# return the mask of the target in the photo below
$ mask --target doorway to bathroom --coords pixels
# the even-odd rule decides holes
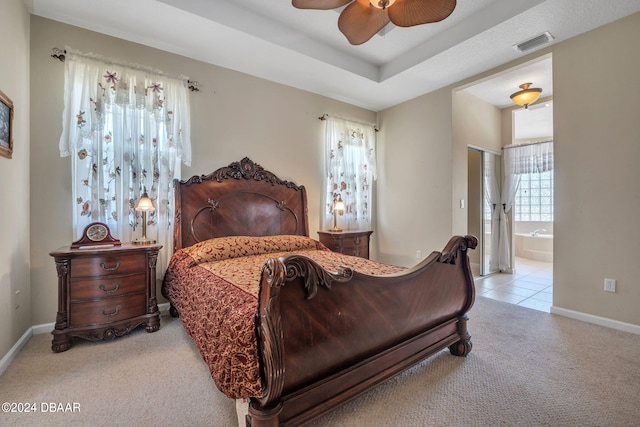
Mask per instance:
[[[549,312],[553,301],[553,231],[554,199],[552,102],[549,100],[532,108],[512,111],[512,121],[513,135],[512,143],[502,148],[503,174],[501,204],[506,213],[502,216],[501,231],[507,233],[509,243],[509,255],[507,259],[500,258],[501,271],[508,274],[497,274],[487,277],[479,276],[476,286],[479,295],[543,311]],[[511,266],[511,271],[501,268]]]
[[[552,264],[553,259],[554,189],[553,152],[553,102],[549,100],[526,109],[513,110],[513,144],[504,149],[518,151],[514,156],[514,163],[518,164],[517,169],[518,183],[513,202],[513,212],[512,216],[513,230],[512,235],[516,269],[525,260]]]
[[[505,146],[553,141],[553,107],[552,54],[548,53],[468,84],[453,90],[454,107],[455,139],[458,148],[464,143],[468,164],[466,200],[461,197],[459,209],[466,209],[467,232],[479,238],[478,249],[469,253],[478,295],[549,312],[552,303],[553,281],[553,220],[532,220],[530,213],[545,213],[553,205],[545,202],[553,199],[552,179],[535,180],[539,177],[527,177],[517,195],[514,190],[512,202],[504,198],[506,185],[504,161],[507,150]],[[484,150],[494,154],[494,159],[501,167],[498,177],[500,201],[484,196],[482,160]],[[533,82],[533,87],[542,89],[540,98],[526,108],[514,104],[510,97],[522,82]],[[521,256],[520,246],[516,255],[516,232],[536,239],[533,244],[547,244],[551,250],[528,246],[527,259]],[[498,238],[498,268],[492,268],[492,255],[496,234]],[[499,212],[498,226],[491,222],[489,213]],[[539,261],[542,250],[547,252],[543,261]],[[518,220],[514,221],[516,208],[519,212]],[[528,206],[522,203],[523,199],[529,198]],[[463,216],[455,214],[454,222]]]

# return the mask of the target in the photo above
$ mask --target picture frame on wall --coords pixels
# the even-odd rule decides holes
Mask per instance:
[[[0,90],[0,155],[8,158],[12,158],[13,146],[13,117],[14,111],[13,102]]]

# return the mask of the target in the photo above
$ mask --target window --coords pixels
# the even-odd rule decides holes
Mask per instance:
[[[333,200],[338,197],[344,202],[345,210],[339,221],[346,230],[371,229],[372,195],[372,186],[376,176],[375,129],[373,125],[356,122],[329,116],[326,120],[326,184],[324,229],[330,228],[333,220]]]
[[[67,48],[65,63],[65,76],[63,130],[60,140],[60,155],[71,159],[73,225],[77,239],[89,223],[97,221],[108,224],[113,235],[123,242],[129,242],[140,236],[142,215],[134,209],[145,190],[156,208],[147,217],[147,236],[165,247],[158,259],[158,273],[163,274],[172,246],[174,212],[173,179],[180,177],[180,161],[189,165],[191,160],[189,95],[187,79],[171,77],[136,65],[119,64],[92,55],[82,54]]]
[[[543,172],[522,174],[521,173],[519,186],[515,196],[514,217],[514,221],[536,221],[553,222],[553,193],[554,191],[553,170]]]

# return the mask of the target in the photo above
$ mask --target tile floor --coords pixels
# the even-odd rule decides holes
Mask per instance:
[[[474,277],[476,289],[476,294],[493,299],[518,305],[541,311],[550,312],[552,301],[553,286],[552,263],[539,262],[516,257],[516,274],[499,273],[483,277]]]

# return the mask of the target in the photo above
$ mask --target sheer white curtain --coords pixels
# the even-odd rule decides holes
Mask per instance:
[[[338,226],[347,230],[371,229],[372,199],[372,185],[376,175],[375,126],[330,116],[325,119],[326,127],[326,178],[325,211],[323,229],[330,229],[333,225],[333,199],[339,195],[343,201],[346,209],[344,213],[338,217]]]
[[[499,207],[500,221],[500,234],[499,243],[498,266],[500,271],[511,271],[511,250],[510,246],[511,242],[510,226],[508,218],[508,212],[512,209],[520,179],[519,175],[505,173],[505,180],[503,184],[502,199],[502,206]],[[507,161],[505,155],[505,167]]]
[[[553,141],[534,143],[518,145],[512,145],[504,147],[504,175],[505,181],[503,186],[502,197],[503,210],[501,209],[499,256],[499,268],[503,271],[507,271],[511,270],[511,254],[510,241],[511,231],[508,221],[508,212],[512,209],[520,180],[520,175],[528,173],[540,173],[553,170],[554,161],[553,156]]]
[[[147,214],[147,237],[153,239],[164,245],[158,260],[157,271],[162,275],[172,250],[174,210],[173,179],[180,178],[180,161],[190,166],[191,158],[189,94],[186,78],[175,78],[140,66],[120,64],[94,55],[80,53],[66,47],[63,129],[59,144],[60,156],[71,156],[73,205],[73,223],[77,239],[88,223],[99,221],[108,224],[113,236],[126,243],[140,236],[141,214],[134,209],[145,188],[157,209]]]
[[[483,161],[485,184],[485,200],[491,208],[491,242],[489,258],[489,271],[491,272],[499,270],[499,248],[500,226],[501,197],[496,174],[496,155],[487,152],[483,152]]]

